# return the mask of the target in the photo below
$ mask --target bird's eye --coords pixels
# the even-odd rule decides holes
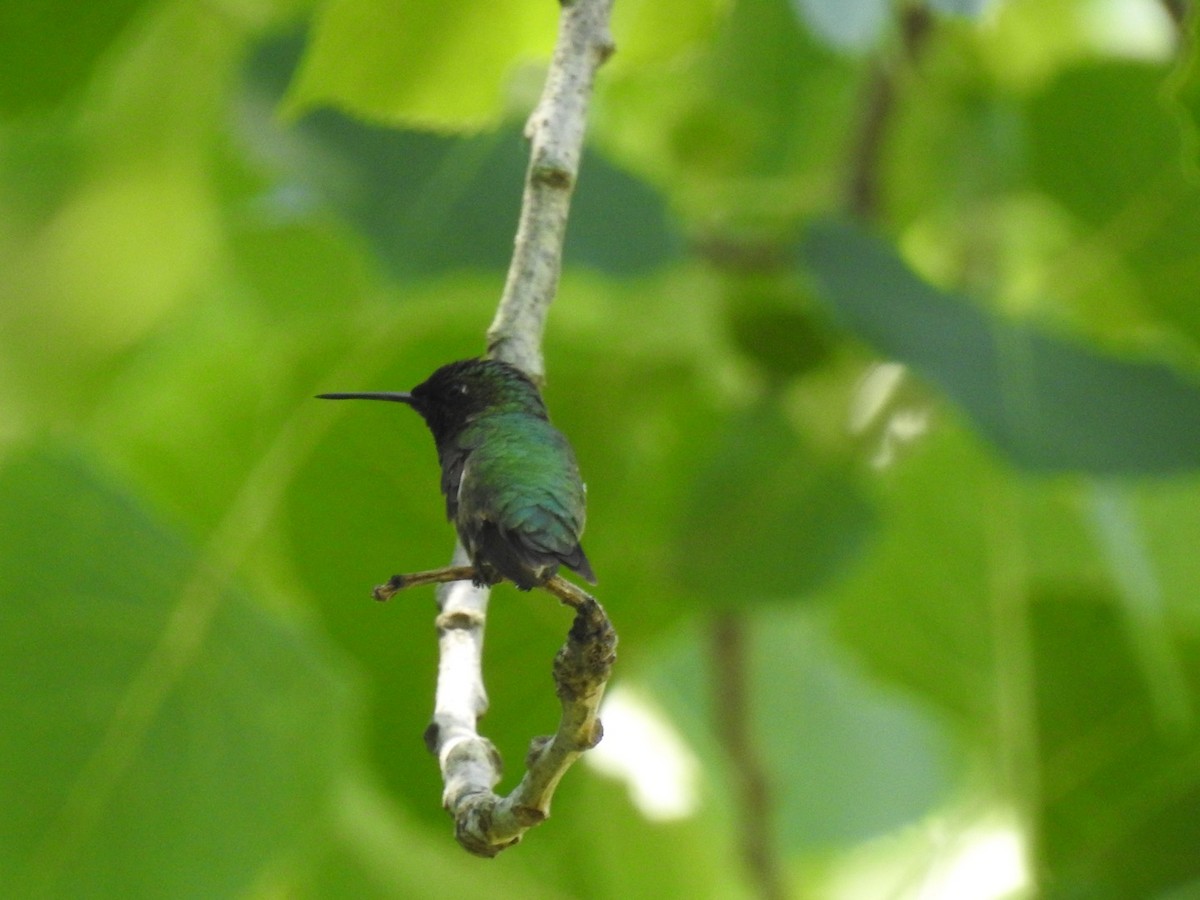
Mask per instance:
[[[466,396],[469,392],[467,385],[461,383],[456,386],[456,391],[461,395]]]

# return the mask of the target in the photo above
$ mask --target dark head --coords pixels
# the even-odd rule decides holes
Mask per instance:
[[[469,422],[484,414],[509,411],[547,418],[545,406],[536,386],[523,372],[508,363],[486,359],[469,359],[451,363],[439,368],[425,381],[408,392],[335,393],[318,395],[324,399],[370,399],[405,403],[422,415],[439,445],[453,436]]]

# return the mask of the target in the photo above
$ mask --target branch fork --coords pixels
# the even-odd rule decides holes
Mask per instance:
[[[597,713],[616,657],[617,634],[598,600],[558,574],[541,587],[575,609],[574,622],[554,660],[553,674],[562,713],[556,734],[533,738],[525,762],[526,774],[509,796],[499,796],[491,790],[500,781],[502,762],[494,745],[477,732],[477,722],[488,706],[480,668],[488,589],[472,584],[473,566],[453,565],[410,575],[398,575],[375,589],[376,599],[386,599],[408,586],[440,583],[438,624],[440,660],[434,719],[424,734],[427,747],[438,757],[444,783],[443,804],[456,822],[456,839],[469,852],[489,858],[520,841],[525,831],[548,818],[553,794],[563,776],[580,755],[598,744],[604,731]]]

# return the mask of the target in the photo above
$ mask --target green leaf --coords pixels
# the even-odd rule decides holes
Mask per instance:
[[[1040,785],[1045,798],[1039,822],[1046,881],[1055,897],[1151,897],[1200,879],[1200,820],[1194,815],[1200,800],[1200,734],[1194,717],[1175,729],[1154,716],[1154,705],[1147,700],[1147,673],[1138,664],[1130,634],[1114,606],[1068,590],[1041,594],[1032,608],[1033,665],[1038,674],[1036,689]],[[1195,641],[1177,634],[1175,648],[1186,661],[1186,688],[1191,698],[1200,695],[1200,648]]]
[[[41,0],[31,3],[0,3],[0,115],[11,116],[44,111],[81,92],[102,59],[130,23],[151,4],[148,0],[108,0],[98,3],[79,4],[70,0]]]
[[[1031,171],[1038,187],[1090,222],[1104,222],[1124,212],[1147,191],[1160,189],[1165,176],[1174,187],[1182,173],[1177,128],[1163,108],[1161,98],[1165,74],[1161,67],[1130,63],[1085,65],[1066,71],[1032,101],[1029,112]]]
[[[693,817],[672,821],[650,821],[630,803],[627,792],[609,779],[588,774],[587,767],[577,767],[567,776],[572,786],[556,795],[554,822],[575,850],[567,868],[571,878],[563,881],[562,890],[578,897],[580,884],[587,884],[591,895],[598,898],[635,898],[643,900],[665,897],[744,897],[743,876],[731,849],[736,838],[731,832],[729,819],[711,806]],[[536,871],[546,871],[552,860],[531,855],[530,863]],[[682,848],[704,848],[703,852],[680,852]],[[564,803],[557,798],[575,795]],[[593,852],[603,846],[604,853]]]
[[[1008,322],[958,297],[937,290],[914,275],[883,242],[850,225],[823,223],[813,228],[802,252],[841,321],[883,354],[908,364],[960,404],[979,430],[1018,464],[1037,470],[1077,470],[1097,473],[1172,472],[1200,466],[1200,387],[1168,365],[1122,359],[1058,337],[1029,324]]]
[[[988,527],[988,517],[998,515],[987,458],[962,429],[942,428],[921,444],[919,451],[880,480],[878,499],[885,524],[871,555],[845,579],[831,586],[828,599],[835,604],[836,633],[875,672],[916,691],[962,721],[985,729],[991,721],[991,706],[995,693],[996,667],[992,617],[989,608],[989,565],[996,553]]]
[[[612,25],[617,51],[604,70],[607,75],[614,70],[666,62],[707,40],[731,4],[728,0],[627,0],[613,5]]]
[[[710,40],[668,67],[615,70],[601,74],[592,134],[615,162],[670,192],[671,208],[706,229],[719,220],[726,228],[742,223],[790,228],[796,210],[826,196],[829,180],[844,162],[845,145],[839,136],[854,97],[855,82],[851,68],[800,28],[787,4],[773,0],[746,0],[735,4]]]
[[[556,32],[557,8],[552,4],[533,4],[517,0],[465,0],[452,6],[418,0],[329,0],[317,14],[309,49],[285,102],[285,110],[293,116],[327,104],[369,120],[445,130],[476,130],[499,122],[504,109],[504,86],[515,64],[548,58]]]
[[[1200,277],[1200,183],[1197,179],[1194,130],[1176,98],[1173,109],[1163,100],[1171,84],[1161,67],[1110,63],[1081,66],[1065,72],[1029,103],[1029,139],[1030,173],[1037,187],[1079,219],[1089,230],[1086,240],[1096,246],[1095,274],[1075,280],[1095,283],[1095,292],[1119,291],[1124,277],[1133,283],[1124,290],[1133,296],[1127,302],[1151,314],[1146,329],[1172,327],[1193,343],[1200,338],[1200,305],[1195,302],[1194,285]]]
[[[422,276],[465,268],[505,270],[510,259],[529,150],[517,127],[509,125],[478,135],[440,135],[355,121],[333,111],[319,110],[292,129],[265,120],[245,136],[274,163],[286,188],[263,198],[263,204],[272,214],[295,216],[298,196],[304,204],[332,209],[369,242],[378,260],[397,278]],[[572,199],[570,239],[565,249],[565,262],[623,275],[646,271],[678,253],[681,242],[671,226],[661,196],[593,152],[584,152],[580,180]],[[287,44],[266,44],[255,59],[255,87],[270,90],[273,75],[287,67]],[[610,224],[619,218],[624,227],[615,231]]]
[[[792,848],[864,841],[913,822],[947,799],[956,769],[956,754],[944,723],[919,701],[872,680],[858,662],[830,637],[827,621],[796,613],[781,615],[765,611],[752,620],[754,705],[765,758],[774,776],[781,839]]]
[[[762,609],[738,618],[745,637],[748,721],[755,755],[766,771],[772,816],[770,827],[786,853],[811,853],[837,844],[868,840],[920,818],[945,799],[959,762],[948,729],[929,707],[873,679],[831,635],[828,617],[811,607]],[[702,759],[709,778],[727,788],[745,775],[721,748],[722,737],[715,733],[712,692],[725,686],[714,684],[714,634],[711,619],[701,619],[704,631],[690,623],[654,652],[647,679]]]
[[[823,310],[817,310],[808,292],[797,289],[796,285],[773,278],[746,278],[730,279],[726,294],[726,314],[731,335],[739,351],[755,362],[769,377],[779,382],[813,373],[829,362],[833,353],[836,339]]]
[[[1037,834],[1030,863],[1052,897],[1143,897],[1196,880],[1200,863],[1190,849],[1199,840],[1194,812],[1200,790],[1200,749],[1196,697],[1200,695],[1200,651],[1195,638],[1195,553],[1185,559],[1183,546],[1195,532],[1196,484],[1155,482],[1130,492],[1130,513],[1112,524],[1108,490],[1073,479],[1014,479],[954,427],[942,427],[919,451],[882,479],[880,497],[889,523],[876,554],[849,580],[834,587],[837,634],[873,670],[915,690],[961,720],[983,759],[998,770],[992,782],[1004,801],[1029,812]]]
[[[431,900],[485,894],[497,900],[520,900],[534,896],[548,900],[565,899],[572,894],[557,891],[545,871],[527,858],[533,848],[547,841],[544,829],[532,835],[520,854],[504,854],[494,867],[467,857],[452,837],[453,824],[439,808],[435,828],[430,828],[409,809],[399,806],[360,771],[352,771],[340,782],[333,805],[330,833],[323,839],[317,851],[299,861],[282,884],[275,884],[272,895],[321,900],[328,898]],[[424,761],[429,768],[435,768],[426,751]],[[427,807],[436,806],[425,797]]]
[[[682,583],[696,596],[721,606],[768,600],[791,599],[816,591],[850,565],[861,550],[874,522],[871,508],[850,471],[841,464],[823,460],[804,444],[773,401],[730,417],[692,481],[682,516],[674,566]]]
[[[0,712],[3,733],[13,736],[0,760],[0,787],[7,809],[0,821],[0,864],[7,890],[15,895],[131,896],[235,895],[247,891],[270,862],[301,851],[313,837],[314,821],[324,811],[335,772],[346,760],[347,684],[336,666],[303,632],[274,619],[214,575],[211,564],[154,521],[121,489],[71,454],[43,449],[11,458],[0,472]]]

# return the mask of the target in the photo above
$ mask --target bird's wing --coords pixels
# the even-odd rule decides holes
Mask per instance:
[[[483,435],[477,431],[465,430],[452,441],[439,448],[439,461],[441,469],[441,490],[446,500],[447,520],[454,521],[458,513],[464,473],[468,460],[472,453],[483,444]]]
[[[534,566],[563,563],[579,571],[578,565],[591,572],[578,545],[585,523],[585,497],[574,456],[564,436],[547,423],[537,423],[511,430],[497,429],[485,443],[479,443],[461,468],[458,496],[461,512],[469,518],[494,523],[511,541],[518,553]]]
[[[515,511],[511,518],[516,526],[508,528],[520,552],[531,564],[538,565],[562,563],[594,584],[597,580],[581,546],[582,518],[571,515],[556,498],[541,498],[541,500]]]

